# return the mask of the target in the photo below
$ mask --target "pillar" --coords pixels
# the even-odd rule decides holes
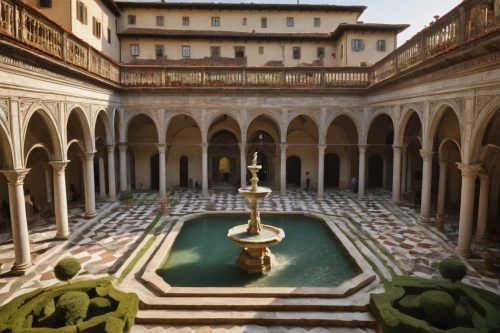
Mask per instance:
[[[202,143],[202,196],[205,197],[209,197],[208,184],[208,143]]]
[[[358,145],[359,153],[359,164],[358,195],[358,199],[363,199],[365,195],[365,163],[366,151],[368,146],[366,145]]]
[[[166,145],[157,145],[159,153],[159,200],[165,200],[166,198],[166,155],[165,157],[166,149]]]
[[[90,153],[84,153],[85,161],[85,180],[87,193],[86,194],[86,209],[85,218],[94,218],[97,214],[95,206],[95,196],[94,173],[94,153],[92,152]]]
[[[240,170],[241,184],[241,188],[246,187],[246,176],[247,172],[246,153],[246,145],[245,143],[241,143],[239,144],[240,152]]]
[[[326,145],[318,145],[319,154],[318,163],[318,191],[317,195],[319,199],[323,198],[324,196],[324,171],[325,173],[324,166],[324,162]]]
[[[53,169],[54,187],[54,208],[56,220],[56,239],[67,239],[70,233],[68,221],[67,196],[66,191],[65,169],[69,161],[54,161],[49,163],[51,164]]]
[[[107,198],[106,191],[105,172],[104,157],[104,153],[99,153],[98,155],[99,169],[99,182],[100,194],[100,198],[105,200]]]
[[[52,208],[54,207],[53,200],[52,187],[53,189],[51,173],[52,175],[52,167],[48,164],[44,166],[45,174],[46,187],[47,195],[47,202],[49,207]]]
[[[402,154],[402,158],[401,185],[401,194],[402,194],[406,193],[407,175],[407,153],[405,148],[403,148],[401,152]]]
[[[471,250],[472,230],[473,224],[474,200],[475,194],[475,182],[481,167],[477,165],[470,165],[458,163],[457,164],[462,173],[462,184],[460,208],[459,234],[458,241],[458,245],[456,249],[456,253],[461,256],[466,258],[470,258],[472,253]]]
[[[428,224],[432,223],[430,216],[431,191],[432,169],[432,159],[435,152],[429,151],[420,150],[420,153],[423,159],[422,183],[421,200],[421,211],[419,219],[419,222],[423,224]]]
[[[407,164],[406,179],[407,183],[406,184],[406,191],[411,191],[412,189],[412,177],[413,179],[412,170],[412,163],[411,154],[410,157],[407,151]]]
[[[387,187],[387,161],[388,157],[386,152],[384,152],[383,157],[383,188],[386,189]]]
[[[114,201],[117,199],[116,194],[116,189],[115,168],[115,146],[113,145],[108,145],[107,147],[108,159],[108,183],[109,199],[110,201]]]
[[[484,174],[480,174],[480,190],[478,212],[478,219],[476,237],[476,242],[482,242],[486,234],[488,218],[488,212],[489,190],[489,179],[488,175]]]
[[[446,193],[446,188],[447,166],[447,161],[440,161],[439,164],[440,165],[439,178],[438,200],[437,211],[436,224],[438,225],[444,218],[445,201]]]
[[[29,238],[26,214],[24,195],[23,189],[24,179],[30,169],[20,169],[16,170],[2,171],[7,178],[8,182],[8,190],[9,196],[12,232],[15,260],[12,270],[15,272],[23,272],[28,269],[31,265],[30,245]]]
[[[280,143],[281,158],[280,162],[281,160],[280,168],[281,166],[280,175],[280,195],[282,196],[286,196],[286,150],[288,145],[283,143],[281,145]]]
[[[127,151],[128,147],[126,143],[119,143],[118,147],[119,147],[120,172],[120,190],[122,191],[126,191],[127,189],[127,174],[126,169],[127,163]]]
[[[400,199],[401,183],[401,156],[402,146],[393,145],[393,151],[394,149],[393,158],[393,171],[392,198],[393,202],[398,203],[400,202],[401,198]]]

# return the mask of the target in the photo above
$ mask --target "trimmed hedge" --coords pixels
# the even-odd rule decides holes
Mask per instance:
[[[124,329],[125,325],[125,322],[118,318],[110,317],[106,319],[105,329],[105,333],[122,333]]]
[[[138,310],[139,300],[136,294],[128,293],[124,293],[117,290],[112,286],[109,278],[93,280],[78,282],[66,285],[53,286],[36,290],[22,295],[15,298],[7,304],[0,307],[0,333],[105,333],[106,320],[110,317],[121,319],[124,323],[125,331],[129,331],[132,327],[134,322],[135,316]],[[56,326],[32,327],[23,327],[23,325],[28,325],[30,321],[29,317],[33,316],[32,326],[37,323],[36,318],[47,320],[47,324],[54,323],[55,313],[47,317],[44,310],[51,308],[50,303],[58,300],[62,295],[74,291],[79,291],[85,293],[91,298],[100,297],[98,293],[102,295],[109,293],[106,297],[112,304],[111,312],[87,318],[82,322],[76,325],[63,327]],[[34,312],[37,311],[38,315]]]
[[[57,302],[56,307],[56,316],[59,322],[64,324],[64,326],[70,326],[75,325],[83,321],[87,315],[87,313],[90,302],[88,295],[84,292],[78,291],[72,291],[65,294],[61,296]]]
[[[54,268],[54,272],[57,279],[61,281],[68,281],[68,284],[72,278],[76,276],[81,269],[81,265],[77,259],[73,258],[66,258],[59,261]]]
[[[94,308],[104,308],[111,307],[111,303],[107,298],[101,297],[97,297],[90,300],[90,306]]]
[[[426,315],[427,320],[432,323],[437,323],[449,321],[455,319],[455,308],[456,306],[455,301],[450,295],[445,292],[441,291],[425,291],[420,297],[420,305],[424,311]]]
[[[466,276],[467,268],[465,264],[457,258],[450,257],[443,260],[439,263],[439,269],[440,273],[443,278],[451,280],[453,282],[460,281]]]
[[[500,333],[500,309],[489,303],[470,287],[460,282],[454,284],[446,281],[437,281],[424,279],[416,277],[398,276],[393,279],[391,285],[386,286],[386,291],[382,294],[372,294],[370,300],[370,310],[385,333],[460,333]],[[465,299],[474,310],[471,321],[472,327],[457,327],[446,330],[441,329],[433,326],[424,320],[412,317],[398,310],[399,305],[405,296],[412,295],[420,295],[429,290],[436,290],[445,292],[451,296],[456,302],[461,299]]]

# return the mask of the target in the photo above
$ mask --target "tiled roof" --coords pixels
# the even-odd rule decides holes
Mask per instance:
[[[193,66],[202,67],[217,67],[221,66],[226,67],[242,67],[246,66],[247,62],[247,58],[237,58],[215,57],[206,57],[204,58],[186,58],[175,60],[165,58],[151,59],[135,59],[126,65],[161,66],[174,67],[189,67]]]
[[[177,9],[194,9],[198,10],[202,9],[213,10],[277,10],[312,11],[339,12],[350,12],[362,14],[366,10],[367,6],[351,5],[337,5],[315,4],[299,4],[247,3],[229,3],[213,2],[209,3],[193,2],[162,2],[158,1],[154,2],[120,1],[114,1],[121,9],[129,7],[130,8],[154,8]]]
[[[391,31],[399,33],[407,29],[411,25],[405,24],[392,24],[370,23],[361,23],[351,24],[341,23],[331,35],[333,39],[337,39],[341,36],[347,31],[351,30],[356,31]]]

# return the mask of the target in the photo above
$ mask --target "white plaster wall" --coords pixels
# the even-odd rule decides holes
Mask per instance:
[[[345,37],[339,39],[338,43],[343,43],[345,48],[345,57],[344,61],[347,66],[359,66],[361,62],[366,62],[369,67],[386,56],[394,50],[396,46],[396,33],[392,32],[359,32],[349,31],[343,36]],[[364,43],[364,50],[360,51],[352,51],[352,40],[361,39]],[[386,51],[384,52],[377,51],[377,40],[386,40]]]
[[[306,184],[306,171],[310,171],[310,177],[311,181],[310,186],[312,188],[317,188],[318,178],[318,154],[317,143],[308,135],[300,131],[292,131],[287,137],[287,142],[289,145],[286,151],[287,158],[291,156],[298,156],[301,160],[301,188],[305,188]],[[295,143],[299,143],[302,145],[292,145]]]

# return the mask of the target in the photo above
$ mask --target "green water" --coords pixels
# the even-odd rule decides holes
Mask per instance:
[[[234,226],[247,223],[248,216],[209,216],[186,223],[182,228],[167,259],[157,272],[166,282],[175,287],[335,287],[357,275],[357,269],[353,261],[325,223],[314,219],[295,215],[288,216],[274,215],[270,216],[262,215],[262,223],[281,228],[285,231],[285,238],[277,245],[271,247],[271,251],[275,254],[275,262],[271,271],[264,274],[249,274],[237,266],[237,258],[241,248],[237,247],[227,236],[227,231]]]

